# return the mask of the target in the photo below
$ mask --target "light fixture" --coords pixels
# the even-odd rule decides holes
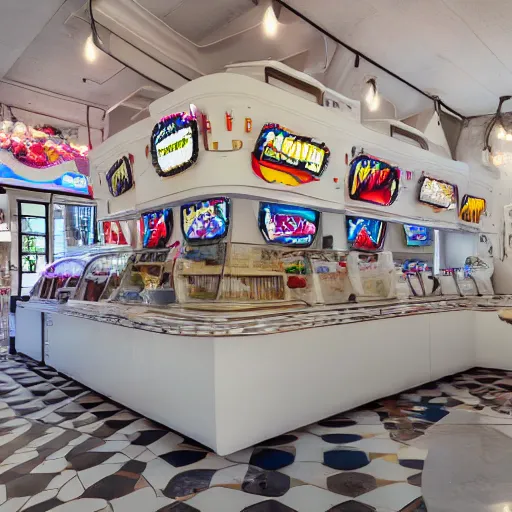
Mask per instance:
[[[502,112],[503,103],[512,99],[512,95],[508,95],[499,97],[499,103],[496,112],[486,127],[484,138],[484,152],[486,151],[492,154],[492,148],[490,144],[490,138],[493,133],[500,140],[512,142],[512,130],[509,129],[510,123],[505,118]]]
[[[380,103],[380,99],[377,88],[376,79],[374,78],[369,78],[366,82],[367,88],[367,92],[365,96],[365,101],[367,105],[370,112],[374,112],[379,109]]]
[[[84,48],[84,57],[89,63],[93,63],[96,61],[97,57],[97,49],[93,41],[93,36],[91,35],[93,34],[89,35],[85,43]]]
[[[276,4],[272,0],[269,5],[265,11],[262,24],[264,33],[268,38],[272,38],[276,37],[278,30],[279,26],[278,17],[280,13],[280,4]]]

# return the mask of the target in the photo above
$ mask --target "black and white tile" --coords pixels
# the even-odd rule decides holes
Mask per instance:
[[[0,363],[0,512],[55,510],[61,512],[197,512],[419,512],[427,510],[421,493],[421,477],[427,451],[414,445],[431,427],[455,411],[470,410],[502,425],[512,424],[512,372],[477,369],[376,402],[363,408],[338,415],[224,457],[105,398],[51,369],[27,359],[17,357]]]

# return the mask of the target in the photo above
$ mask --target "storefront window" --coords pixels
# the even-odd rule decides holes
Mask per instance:
[[[96,211],[96,207],[92,206],[60,204],[53,204],[53,221],[54,225],[53,244],[54,259],[67,255],[75,248],[91,245],[95,243],[96,239],[95,223]]]

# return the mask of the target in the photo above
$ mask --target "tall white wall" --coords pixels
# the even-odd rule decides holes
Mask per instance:
[[[457,159],[468,163],[470,168],[470,179],[476,179],[484,186],[492,187],[491,199],[487,203],[488,215],[482,218],[482,233],[486,235],[493,246],[494,268],[493,282],[496,293],[508,294],[512,292],[512,262],[504,257],[504,229],[503,206],[512,203],[512,163],[505,163],[497,169],[484,164],[483,154],[485,130],[492,116],[484,116],[470,120],[462,130],[457,149]],[[500,141],[493,132],[489,140],[493,150],[512,154],[512,142]],[[482,253],[484,244],[480,243],[478,247],[478,253]]]

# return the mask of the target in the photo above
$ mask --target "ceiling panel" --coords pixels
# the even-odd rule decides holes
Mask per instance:
[[[162,19],[171,12],[182,4],[186,3],[186,0],[137,0],[137,3],[144,7],[153,14],[159,18]]]
[[[57,11],[62,4],[64,0],[46,0],[42,1],[24,0],[17,0],[15,1],[1,1],[0,31],[0,76],[3,76],[8,70],[22,54],[25,49]]]
[[[90,25],[80,18],[72,16],[76,2],[63,7],[45,27],[5,76],[10,80],[28,84],[84,100],[108,106],[117,102],[148,82],[144,79],[98,50],[96,62],[90,63],[84,59],[83,50],[85,43],[90,34]]]
[[[197,0],[173,0],[169,1],[163,0],[139,0],[138,3],[163,20],[173,29],[193,42],[198,43],[209,33],[228,23],[254,8],[254,3],[250,0],[217,0],[213,1]]]

